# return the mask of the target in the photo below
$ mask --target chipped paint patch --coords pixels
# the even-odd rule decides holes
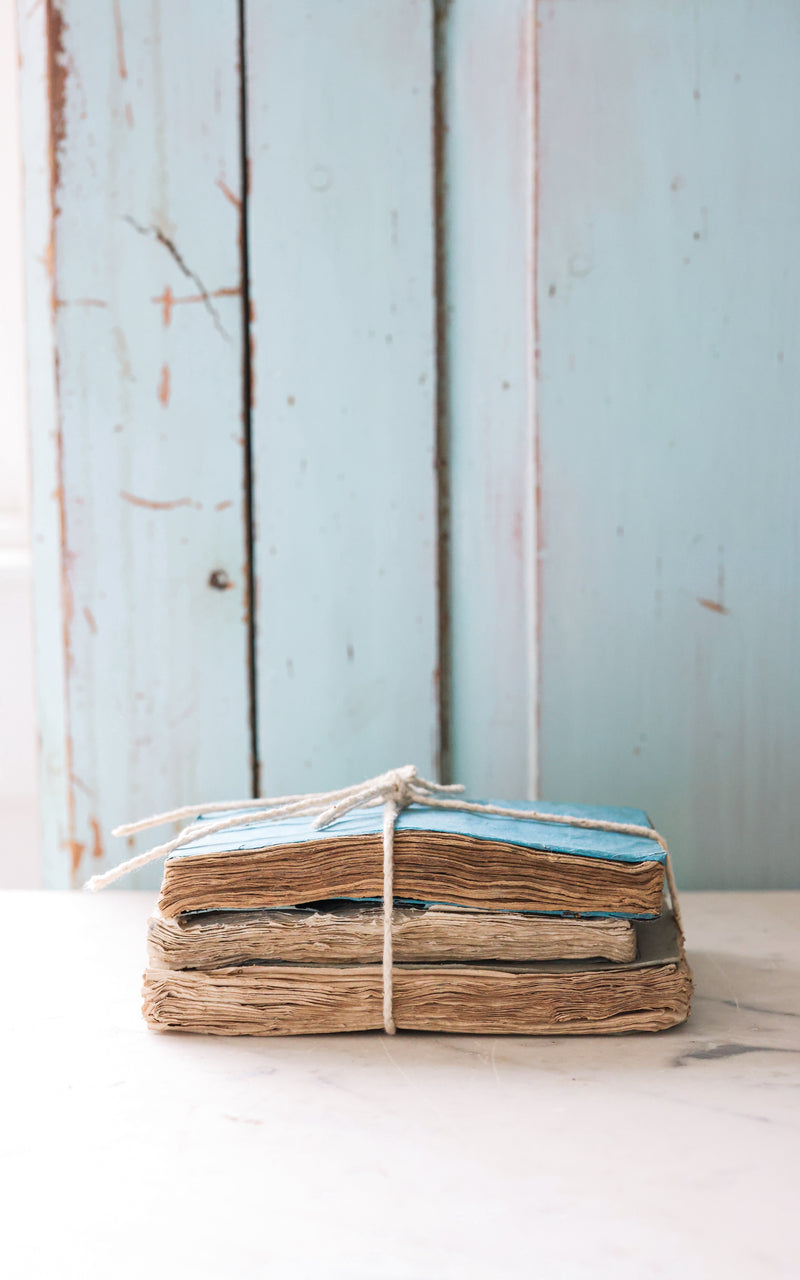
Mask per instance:
[[[181,305],[201,303],[207,305],[210,298],[239,297],[242,289],[238,286],[222,287],[208,294],[204,293],[184,296],[175,296],[170,286],[166,285],[163,293],[151,298],[151,302],[161,306],[164,326],[168,328],[172,320],[174,308]]]
[[[175,301],[173,292],[169,284],[167,284],[162,295],[152,298],[151,302],[161,305],[163,323],[165,328],[169,327],[172,319],[172,314]]]
[[[66,843],[70,857],[70,867],[73,883],[75,882],[81,863],[85,848],[85,844],[71,837]]]
[[[730,614],[730,610],[720,603],[706,598],[696,597],[697,601],[702,607],[719,614],[726,616]]]
[[[163,408],[167,408],[170,400],[170,373],[169,366],[165,363],[162,367],[159,383],[158,392],[158,399]]]
[[[54,218],[58,211],[57,197],[60,185],[60,157],[66,134],[65,118],[67,75],[67,61],[65,53],[65,23],[62,11],[54,0],[48,0],[46,17],[48,48],[48,86],[50,121],[50,141],[51,192]]]
[[[126,80],[128,75],[124,47],[124,35],[119,0],[114,0],[113,9],[116,43],[117,65],[120,79]]]
[[[222,178],[216,180],[216,185],[225,197],[237,210],[241,210],[241,202],[233,192],[227,185]]]
[[[70,307],[73,306],[91,308],[99,308],[103,309],[107,308],[108,304],[105,300],[90,298],[67,299],[56,299],[54,304],[56,308]]]
[[[151,510],[163,511],[176,509],[182,507],[189,507],[198,510],[202,509],[202,504],[194,501],[188,497],[178,499],[161,501],[147,499],[121,490],[119,496],[124,500],[136,506]]]
[[[102,860],[104,852],[100,824],[96,817],[90,817],[89,822],[92,832],[92,843],[91,856],[93,860]]]

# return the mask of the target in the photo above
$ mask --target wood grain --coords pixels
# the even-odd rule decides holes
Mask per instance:
[[[536,514],[533,295],[534,262],[533,223],[534,4],[529,0],[515,0],[496,7],[481,0],[462,0],[444,9],[439,50],[443,133],[443,241],[446,320],[440,356],[447,381],[449,457],[449,588],[452,775],[474,794],[508,798],[537,796]]]
[[[37,336],[31,351],[31,416],[35,461],[39,670],[45,786],[45,874],[48,885],[74,884],[126,851],[107,848],[107,831],[122,818],[211,794],[242,794],[248,791],[247,601],[243,499],[241,263],[239,229],[238,20],[235,7],[172,1],[143,8],[128,0],[97,7],[66,0],[43,7],[49,56],[46,84],[28,77],[31,97],[47,88],[52,156],[47,186],[41,180],[29,206],[29,263]],[[43,22],[36,5],[21,17],[24,48],[40,49]],[[38,262],[44,236],[50,315],[46,317]],[[36,142],[42,120],[26,116]],[[38,36],[25,34],[27,20],[38,25]],[[50,389],[55,354],[58,385]]]
[[[248,116],[252,182],[249,207],[253,353],[254,521],[257,578],[258,728],[264,794],[338,786],[411,760],[429,777],[437,772],[439,747],[437,605],[432,117],[432,26],[430,5],[409,0],[350,0],[343,5],[270,0],[247,6]]]
[[[800,50],[800,9],[787,3],[770,6],[769,19],[753,4],[573,0],[539,5],[539,288],[541,376],[538,388],[542,471],[542,787],[546,794],[642,805],[671,842],[679,883],[694,887],[787,887],[798,884],[800,720],[800,541],[797,518],[800,436],[796,427],[800,274],[795,246],[800,174],[786,146],[800,126],[796,68]]]

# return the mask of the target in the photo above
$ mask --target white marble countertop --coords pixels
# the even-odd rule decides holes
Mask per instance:
[[[148,894],[109,892],[103,895],[3,893],[6,972],[0,1081],[0,1270],[7,1280],[119,1280],[169,1277],[230,1280],[501,1280],[506,1277],[629,1278],[800,1277],[800,894],[686,894],[682,899],[696,987],[693,1015],[685,1027],[653,1036],[584,1039],[469,1037],[412,1034],[234,1040],[148,1033],[138,1013]]]

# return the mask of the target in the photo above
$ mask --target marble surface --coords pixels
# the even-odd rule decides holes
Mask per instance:
[[[139,1017],[139,983],[150,894],[111,892],[98,896],[22,892],[2,894],[6,974],[0,1068],[0,1269],[7,1280],[173,1277],[315,1280],[480,1280],[487,1278],[775,1278],[800,1276],[800,894],[688,894],[682,899],[696,986],[693,1015],[685,1027],[655,1036],[580,1039],[465,1037],[414,1034],[235,1040],[149,1034]]]

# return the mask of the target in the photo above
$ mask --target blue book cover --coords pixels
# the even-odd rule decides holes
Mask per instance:
[[[658,842],[646,836],[530,819],[413,804],[398,813],[395,832],[395,902],[470,906],[484,909],[526,911],[541,914],[651,918],[660,912],[665,854]],[[380,898],[382,883],[380,848],[383,819],[382,806],[353,809],[322,829],[315,829],[313,816],[255,819],[223,831],[199,832],[168,857],[161,902],[165,914],[221,908],[276,907],[327,898],[373,901]],[[628,808],[501,801],[504,806],[593,821],[652,828],[644,811]],[[207,855],[215,865],[206,873],[202,865]],[[208,815],[209,827],[225,815]],[[475,850],[485,843],[485,859]]]
[[[436,832],[557,853],[625,863],[652,861],[664,864],[666,856],[659,844],[650,838],[551,823],[411,805],[398,815],[396,832],[413,831]],[[258,850],[330,839],[380,835],[382,830],[382,806],[352,810],[322,830],[315,829],[310,816],[254,821],[248,825],[207,836],[199,835],[171,855],[171,859],[211,852]],[[651,826],[647,815],[636,808],[557,804],[541,801],[490,801],[494,805],[628,825]],[[225,815],[214,814],[212,821]]]

